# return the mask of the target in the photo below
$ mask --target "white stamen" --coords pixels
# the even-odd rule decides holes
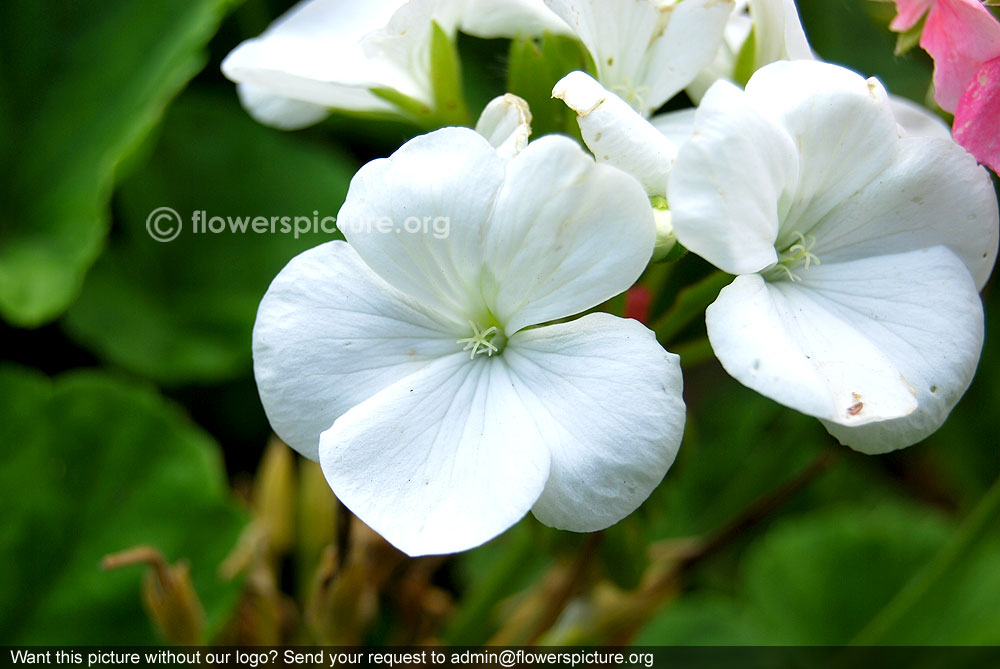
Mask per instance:
[[[473,336],[457,340],[456,343],[465,344],[464,350],[471,350],[470,359],[474,359],[477,354],[482,353],[486,353],[491,356],[498,351],[498,347],[491,343],[490,338],[495,335],[497,330],[496,326],[492,326],[486,330],[480,331],[477,325],[471,321],[468,322],[473,331]]]

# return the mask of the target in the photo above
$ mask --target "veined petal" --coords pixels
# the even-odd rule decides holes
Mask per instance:
[[[403,0],[373,0],[362,3],[346,3],[339,0],[305,0],[281,17],[260,36],[243,42],[227,56],[222,65],[223,74],[237,83],[250,84],[269,91],[272,95],[326,107],[365,111],[382,111],[391,109],[390,105],[370,93],[368,88],[387,85],[391,83],[379,81],[359,43],[365,34],[385,25]],[[412,86],[403,85],[406,93],[413,94]]]
[[[668,175],[676,153],[676,146],[622,99],[602,86],[590,76],[582,72],[573,72],[558,82],[553,90],[553,97],[561,99],[578,114],[578,121],[584,141],[599,162],[606,163],[623,170],[639,180],[650,195],[665,195]]]
[[[635,510],[658,484],[674,460],[684,431],[685,409],[682,394],[682,379],[678,356],[664,351],[651,332],[636,321],[600,314],[592,314],[571,322],[526,330],[512,336],[504,353],[516,394],[534,408],[537,428],[551,454],[551,468],[545,488],[532,510],[539,520],[552,527],[577,531],[595,531],[611,525]]]
[[[510,527],[529,510],[543,490],[549,470],[549,453],[535,425],[534,412],[516,393],[503,358],[470,360],[463,352],[441,359],[391,386],[344,414],[321,436],[320,461],[332,490],[349,509],[396,547],[412,556],[449,553],[476,547]]]
[[[237,84],[237,92],[241,103],[252,118],[261,123],[284,130],[295,130],[309,126],[325,118],[329,113],[329,109],[323,106],[273,95],[269,89],[249,84]]]
[[[749,0],[749,10],[754,24],[755,46],[755,63],[758,69],[767,64],[781,60],[812,60],[813,55],[800,20],[794,0]]]
[[[526,147],[531,133],[531,113],[527,103],[520,97],[508,93],[493,100],[485,107],[475,127],[476,132],[486,138],[502,158],[509,159]]]
[[[940,245],[947,246],[964,261],[980,289],[986,284],[996,260],[1000,225],[996,195],[988,173],[976,164],[975,159],[952,141],[926,137],[906,137],[898,140],[899,148],[896,161],[862,189],[835,207],[813,230],[816,241],[813,251],[824,264],[857,258],[897,253]]]
[[[1000,130],[997,126],[997,119],[1000,119],[1000,56],[983,64],[965,91],[958,105],[954,122],[954,139],[972,153],[980,163],[988,166],[996,173],[1000,174]]]
[[[706,321],[712,346],[726,370],[743,384],[787,406],[819,418],[843,443],[866,452],[882,452],[910,445],[938,427],[972,379],[981,347],[983,332],[981,305],[975,287],[963,264],[948,249],[938,247],[906,253],[816,266],[801,271],[801,281],[766,282],[758,275],[739,276],[707,310]]]
[[[643,68],[638,78],[649,90],[643,97],[643,107],[639,110],[645,114],[656,109],[690,84],[702,69],[711,64],[723,43],[724,32],[733,8],[732,0],[682,0],[661,11],[670,11],[665,31],[652,44],[643,63]]]
[[[751,105],[744,92],[732,84],[720,80],[709,90],[695,115],[695,129],[692,138],[681,146],[670,177],[668,199],[678,240],[686,247],[729,273],[740,274],[756,272],[778,261],[774,245],[781,223],[779,204],[798,182],[799,170],[795,147],[790,136],[779,126]]]
[[[919,45],[933,57],[935,66],[933,75],[935,99],[944,110],[955,113],[962,96],[982,65],[986,62],[1000,57],[1000,23],[979,0],[938,0],[929,11]]]
[[[984,329],[982,305],[975,287],[963,269],[961,262],[947,249],[937,247],[885,259],[886,268],[900,269],[907,279],[897,281],[898,293],[876,296],[848,297],[857,311],[878,314],[876,319],[855,318],[855,326],[871,339],[881,338],[881,348],[911,384],[919,406],[915,412],[894,420],[856,425],[849,420],[823,420],[826,429],[843,443],[865,453],[883,453],[919,442],[940,428],[973,379],[983,343]],[[846,291],[863,290],[866,285],[859,276]]]
[[[859,75],[842,67],[811,60],[775,62],[757,71],[747,84],[746,94],[757,108],[780,125],[793,138],[800,161],[799,180],[782,225],[779,247],[792,239],[794,232],[808,233],[810,225],[819,220],[836,204],[868,184],[895,159],[897,144],[897,125],[886,92],[880,83],[873,79],[866,80]]]
[[[465,4],[461,27],[462,31],[481,38],[514,37],[521,35],[541,36],[546,31],[556,34],[564,34],[570,32],[569,27],[540,0],[463,0]]]
[[[896,0],[897,10],[898,13],[889,26],[893,31],[904,32],[915,26],[920,19],[930,8],[936,0]]]
[[[369,162],[353,177],[345,203],[338,216],[338,225],[354,249],[375,272],[393,286],[459,323],[480,317],[484,310],[479,283],[483,240],[488,219],[504,177],[504,162],[485,138],[468,128],[445,128],[410,140],[390,157]],[[548,189],[548,181],[538,184],[539,189]]]
[[[263,406],[273,428],[284,441],[310,459],[317,459],[319,437],[342,413],[386,387],[456,349],[454,329],[376,276],[346,243],[334,240],[298,255],[275,278],[260,304],[253,332],[254,371]]]
[[[656,233],[652,209],[640,183],[613,167],[596,164],[576,143],[565,137],[552,135],[536,140],[507,164],[506,179],[496,201],[486,242],[484,275],[480,284],[494,315],[504,324],[507,336],[527,326],[569,316],[595,306],[627,289],[636,281],[651,258]]]
[[[597,78],[605,87],[619,95],[645,115],[647,107],[640,98],[647,92],[647,82],[641,80],[644,58],[661,20],[661,11],[649,0],[545,0],[547,6],[571,28],[591,53],[597,70]]]

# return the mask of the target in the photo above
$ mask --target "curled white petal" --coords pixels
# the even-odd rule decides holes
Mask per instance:
[[[553,97],[561,99],[578,114],[578,122],[583,139],[598,161],[612,165],[630,174],[639,180],[650,195],[665,195],[667,180],[676,152],[676,146],[663,134],[659,132],[622,99],[602,86],[590,76],[582,72],[573,72],[558,82],[553,90]]]
[[[493,100],[485,107],[474,129],[491,144],[502,158],[509,159],[526,147],[531,133],[531,113],[527,103],[520,97],[508,93]]]

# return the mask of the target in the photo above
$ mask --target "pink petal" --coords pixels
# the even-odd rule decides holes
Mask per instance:
[[[1000,22],[977,0],[938,0],[928,15],[920,44],[933,58],[935,63],[934,75],[935,99],[943,109],[954,113],[965,90],[984,62],[1000,57]]]
[[[897,14],[890,25],[890,29],[897,32],[904,32],[912,28],[934,3],[934,0],[896,0]]]
[[[989,166],[995,173],[1000,173],[1000,103],[1000,56],[984,64],[978,71],[965,91],[959,103],[954,121],[953,134],[955,140],[973,154],[980,163]]]

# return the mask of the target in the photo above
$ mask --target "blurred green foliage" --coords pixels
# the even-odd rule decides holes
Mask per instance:
[[[231,97],[191,89],[172,106],[148,161],[120,185],[118,193],[119,230],[91,271],[81,296],[67,314],[65,325],[70,335],[111,363],[165,384],[217,381],[249,374],[251,333],[257,306],[271,280],[292,256],[338,235],[331,222],[322,233],[312,222],[336,216],[358,164],[343,152],[256,124]],[[303,217],[304,235],[231,231],[229,221],[235,218]],[[181,234],[173,241],[162,243],[152,240],[145,226],[148,214],[162,205],[174,208],[184,220]],[[192,217],[196,211],[226,219],[222,233],[192,231]]]
[[[5,2],[0,9],[0,22],[9,28],[0,44],[0,60],[5,64],[0,77],[0,195],[4,204],[0,219],[0,312],[9,323],[33,327],[57,317],[77,295],[87,269],[100,253],[109,225],[108,206],[116,171],[160,118],[167,103],[205,64],[204,48],[232,0],[153,0],[137,3],[126,0],[95,2]]]
[[[155,545],[169,560],[188,559],[194,583],[206,612],[209,629],[217,631],[226,620],[241,587],[238,581],[223,582],[217,569],[235,543],[245,521],[244,514],[231,499],[218,449],[213,440],[147,386],[123,382],[96,372],[73,372],[53,381],[33,370],[3,365],[0,370],[0,503],[4,513],[0,547],[5,576],[0,582],[0,624],[6,644],[78,644],[152,643],[158,640],[141,607],[137,585],[138,568],[104,572],[99,566],[104,556],[141,545]]]

